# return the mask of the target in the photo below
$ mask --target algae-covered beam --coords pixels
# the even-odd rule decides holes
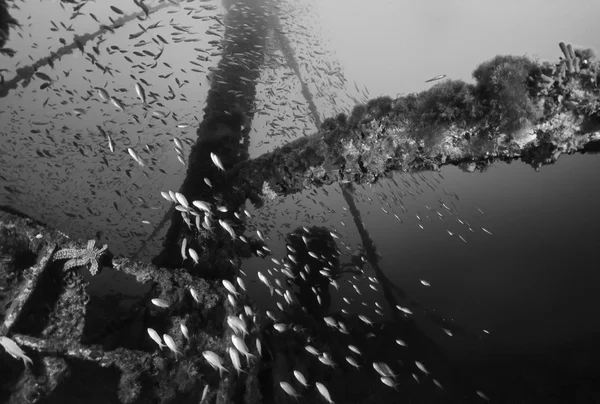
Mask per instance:
[[[579,73],[566,74],[566,60],[555,64],[534,62],[525,57],[499,56],[481,65],[472,73],[478,83],[470,84],[457,80],[446,80],[423,92],[394,99],[381,97],[355,107],[349,118],[342,114],[326,120],[316,134],[294,141],[256,159],[244,162],[235,167],[235,186],[261,191],[264,196],[271,197],[293,193],[313,187],[337,182],[371,183],[396,171],[438,170],[444,164],[458,165],[469,171],[487,166],[494,160],[521,159],[535,168],[553,161],[560,153],[580,151],[593,142],[600,140],[600,90],[598,86],[599,63],[592,61],[593,52],[588,49],[573,51],[582,55]]]

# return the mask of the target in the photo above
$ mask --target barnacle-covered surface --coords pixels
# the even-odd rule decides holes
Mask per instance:
[[[231,330],[224,325],[226,316],[239,316],[244,305],[252,307],[251,303],[239,298],[235,307],[228,303],[222,284],[194,277],[182,269],[164,269],[121,258],[104,257],[101,271],[118,271],[150,285],[149,291],[132,303],[96,301],[88,294],[84,269],[63,271],[64,261],[51,261],[52,254],[59,249],[79,249],[86,245],[25,218],[0,210],[0,242],[2,258],[1,274],[3,307],[3,322],[0,326],[0,333],[16,342],[34,362],[31,368],[25,370],[22,363],[4,352],[0,352],[0,373],[8,376],[1,379],[0,399],[4,402],[73,402],[84,396],[89,403],[199,402],[204,389],[208,385],[207,403],[224,402],[254,403],[261,402],[255,358],[238,377],[228,363],[227,349],[231,344]],[[178,357],[166,348],[161,351],[148,335],[147,328],[153,328],[161,335],[170,334],[182,355]],[[206,350],[211,350],[223,358],[229,371],[221,379],[216,371],[210,367],[201,354]],[[249,341],[259,337],[258,323],[249,322]],[[154,297],[169,301],[169,308],[157,307],[150,302]],[[181,324],[190,331],[189,341],[182,335]],[[192,287],[197,293],[198,302],[193,299],[190,291]],[[250,350],[256,355],[256,349],[249,343]]]

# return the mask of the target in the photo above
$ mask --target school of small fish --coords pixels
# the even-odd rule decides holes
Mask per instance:
[[[88,218],[102,218],[104,238],[127,240],[120,244],[138,248],[148,232],[143,226],[158,222],[167,206],[174,205],[189,228],[226,232],[231,239],[248,243],[242,229],[252,228],[265,245],[254,253],[260,257],[269,257],[274,266],[249,277],[221,283],[233,307],[247,291],[246,282],[259,281],[276,300],[280,311],[297,302],[284,281],[295,277],[289,267],[297,262],[293,247],[287,244],[284,256],[276,258],[266,242],[285,239],[284,228],[274,225],[271,208],[251,213],[243,206],[233,213],[235,220],[224,218],[231,208],[221,201],[187,200],[183,194],[166,189],[185,174],[186,156],[195,139],[195,129],[202,118],[196,114],[211,80],[224,80],[215,66],[223,54],[223,36],[228,23],[218,5],[205,0],[195,3],[174,1],[155,15],[142,1],[134,0],[135,11],[140,13],[129,35],[119,30],[130,9],[102,3],[70,9],[61,4],[70,23],[47,21],[56,41],[64,46],[71,32],[86,32],[89,24],[105,28],[103,33],[85,44],[77,43],[77,49],[37,69],[33,78],[11,94],[11,101],[0,114],[0,181],[7,193],[4,199],[39,212],[64,212],[65,217],[44,213],[40,220],[76,235]],[[309,84],[322,118],[332,116],[370,98],[369,90],[355,83],[351,91],[341,67],[320,44],[320,27],[315,25],[311,7],[293,2],[283,2],[265,11],[280,20],[282,31],[290,39],[301,68],[291,68],[282,52],[282,36],[272,35],[264,48],[253,51],[266,53],[265,66],[260,70],[252,133],[259,132],[261,123],[266,127],[266,137],[253,146],[258,154],[315,131],[317,123],[306,101],[289,98],[301,88],[299,71]],[[469,235],[480,231],[459,213],[456,194],[443,190],[448,198],[411,216],[404,200],[417,198],[426,186],[438,192],[443,174],[395,176],[387,182],[389,189],[376,194],[377,201],[359,191],[354,196],[364,204],[378,204],[391,223],[425,231],[435,222],[442,222],[448,235],[465,244]],[[355,275],[343,280],[332,279],[330,259],[312,250],[308,227],[301,236],[312,258],[319,262],[320,268],[303,268],[301,278],[316,270],[328,278],[348,306],[341,313],[351,315],[350,306],[359,305],[375,313],[355,315],[375,335],[376,318],[387,316],[381,302],[366,303],[363,294],[381,291],[377,277]],[[244,305],[245,315],[227,317],[227,323],[233,332],[226,359],[207,349],[201,355],[222,377],[230,364],[238,374],[262,353],[262,342],[248,337],[249,324],[257,315]],[[275,212],[290,222],[326,223],[328,216],[339,215],[341,228],[332,227],[331,236],[340,242],[343,254],[357,250],[346,242],[350,237],[347,207],[338,212],[318,198],[323,191],[311,190],[300,196],[291,196],[291,205]],[[397,389],[396,375],[386,363],[374,361],[370,367],[357,346],[348,345],[348,355],[339,362],[358,371],[375,371],[384,385]],[[301,389],[313,387],[327,404],[335,401],[325,384],[295,370],[279,383],[282,390],[294,399],[301,397]],[[195,337],[194,330],[180,323],[181,336],[167,335],[148,327],[148,336],[162,352],[165,347],[177,358],[186,353],[180,344]],[[60,46],[35,37],[32,21],[16,40],[32,44],[32,49]],[[200,266],[201,258],[192,240],[182,239],[180,259]],[[280,313],[265,312],[279,333],[300,331],[296,325],[286,323]],[[316,349],[307,340],[306,351],[325,366],[339,366],[338,359]],[[10,354],[26,363],[32,362],[12,340],[0,336],[0,342]],[[443,389],[423,362],[413,361],[415,381],[422,374]],[[251,74],[256,72],[245,63],[251,55],[238,54],[226,60]],[[326,315],[323,320],[326,325],[348,335],[346,324]],[[219,173],[231,168],[213,151],[209,157]],[[408,318],[418,311],[407,302],[392,308]],[[171,302],[157,296],[149,301],[158,310],[171,310]],[[15,189],[35,189],[36,194],[50,194],[53,198],[33,198]],[[436,283],[416,277],[415,283],[434,290]],[[452,321],[439,328],[446,336],[453,337]],[[202,179],[208,189],[221,180],[216,176]],[[232,4],[251,19],[256,17],[241,3]],[[176,54],[187,55],[175,65],[167,61]],[[106,204],[114,208],[112,217],[102,217]],[[188,290],[195,302],[201,303],[197,290]],[[25,57],[8,70],[17,71],[25,61]],[[92,7],[104,7],[103,14],[87,11]],[[402,339],[395,340],[400,350],[408,347]],[[116,243],[116,254],[130,255]],[[148,188],[162,188],[149,197]],[[491,236],[492,232],[480,226],[481,232]],[[319,291],[314,289],[316,300],[321,304]],[[427,81],[445,78],[442,74]],[[206,385],[202,400],[209,393]],[[364,254],[357,259],[366,262]]]

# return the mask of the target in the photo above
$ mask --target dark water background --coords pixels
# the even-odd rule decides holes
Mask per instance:
[[[412,309],[420,327],[449,353],[464,358],[473,353],[515,353],[536,350],[593,336],[600,331],[600,274],[597,261],[600,191],[600,159],[598,155],[563,155],[557,163],[537,171],[519,162],[496,164],[484,173],[465,173],[454,167],[444,167],[441,172],[394,176],[375,185],[356,187],[355,199],[365,225],[381,257],[379,265],[391,282],[406,294],[397,303]],[[106,243],[115,254],[130,255],[140,251],[139,259],[148,261],[158,253],[166,228],[150,239],[150,234],[169,207],[159,192],[178,189],[185,173],[173,150],[172,136],[193,141],[208,85],[205,74],[191,72],[188,55],[214,38],[203,34],[213,21],[190,20],[183,9],[172,7],[155,14],[153,21],[176,19],[182,25],[199,27],[185,37],[201,41],[166,45],[163,58],[176,67],[174,76],[190,82],[177,89],[178,97],[160,110],[173,111],[191,127],[182,130],[147,117],[141,125],[131,120],[131,113],[142,114],[130,73],[152,82],[151,90],[166,95],[173,80],[158,79],[172,70],[160,65],[143,73],[132,68],[120,55],[102,55],[102,63],[115,67],[115,78],[97,71],[85,72],[90,66],[77,51],[58,62],[55,70],[43,69],[55,79],[52,90],[39,90],[40,79],[0,100],[0,204],[10,205],[69,234]],[[304,71],[315,94],[322,118],[353,105],[350,96],[364,98],[363,85],[371,87],[371,95],[416,91],[426,88],[422,81],[440,73],[467,80],[477,64],[500,53],[539,55],[542,59],[558,60],[560,39],[598,48],[598,27],[590,16],[599,14],[598,3],[582,2],[577,10],[569,3],[527,2],[525,11],[516,12],[516,2],[468,8],[466,2],[456,2],[457,8],[418,5],[384,2],[378,7],[350,2],[338,8],[330,1],[319,4],[281,3],[292,18],[283,19]],[[344,263],[362,243],[338,185],[277,199],[258,210],[246,206],[252,215],[247,231],[259,229],[269,237],[268,245],[277,260],[285,256],[284,236],[298,226],[318,225],[337,230]],[[295,119],[291,113],[290,99],[304,103],[297,78],[283,64],[282,55],[274,48],[269,50],[273,63],[265,67],[256,107],[266,113],[253,121],[251,156],[257,156],[289,140],[314,131],[314,121]],[[13,69],[37,59],[59,46],[57,37],[71,38],[72,33],[50,31],[49,15],[66,22],[69,16],[56,3],[29,1],[14,16],[23,22],[31,14],[32,22],[6,44],[19,52],[15,59],[1,58],[2,67]],[[358,295],[348,283],[340,281],[340,289],[334,293],[332,311],[343,309],[378,320],[372,306],[377,300],[388,318],[391,309],[381,294],[358,282],[363,295]],[[255,275],[275,266],[269,259],[252,258],[243,263],[251,296],[261,308],[274,310],[275,304]],[[92,293],[125,296],[141,292],[106,270],[91,282]],[[348,72],[344,89],[328,86],[313,68],[322,61]],[[126,114],[98,101],[94,86],[128,90],[117,94],[129,105]],[[134,50],[129,35],[140,30],[133,23],[106,37],[104,44]],[[134,147],[145,160],[153,157],[154,172],[140,167],[127,155],[126,147]],[[111,154],[96,125],[113,134],[118,151]],[[109,16],[108,3],[89,5],[100,18]],[[69,95],[66,90],[95,93],[88,102]],[[89,21],[73,20],[75,32],[87,32]],[[393,29],[389,17],[399,11],[404,23]],[[390,47],[410,33],[410,46]],[[218,54],[205,61],[206,69],[219,61]],[[286,129],[268,127],[277,118]],[[317,42],[326,55],[311,53]],[[81,117],[72,112],[77,107],[88,109]],[[145,144],[154,146],[153,154],[142,151]],[[218,9],[202,13],[216,15],[223,10],[215,3]],[[442,326],[453,331],[452,338],[442,331]],[[477,31],[464,42],[456,39]],[[155,31],[169,38],[169,29]],[[353,298],[351,306],[344,303],[342,297]],[[360,20],[355,11],[367,8]],[[456,219],[470,223],[472,232]],[[375,276],[367,264],[366,275]],[[362,89],[355,92],[353,81]],[[46,128],[54,140],[45,135]]]

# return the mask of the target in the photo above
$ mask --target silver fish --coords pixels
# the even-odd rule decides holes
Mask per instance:
[[[138,83],[136,83],[135,88],[137,94],[140,99],[143,103],[143,104],[147,104],[146,101],[146,97],[144,88]]]
[[[182,353],[178,350],[176,345],[172,337],[167,334],[164,334],[163,337],[165,343],[169,349],[177,355],[182,355]]]
[[[300,397],[300,393],[299,395],[295,390],[288,382],[283,381],[281,382],[280,383],[280,387],[289,395],[298,400],[298,397]]]
[[[151,302],[155,305],[162,308],[167,308],[169,307],[169,303],[166,300],[158,298],[156,298],[151,300]]]
[[[162,350],[165,345],[163,344],[161,339],[159,335],[155,330],[151,328],[147,328],[147,331],[150,337],[158,344],[160,349]]]

